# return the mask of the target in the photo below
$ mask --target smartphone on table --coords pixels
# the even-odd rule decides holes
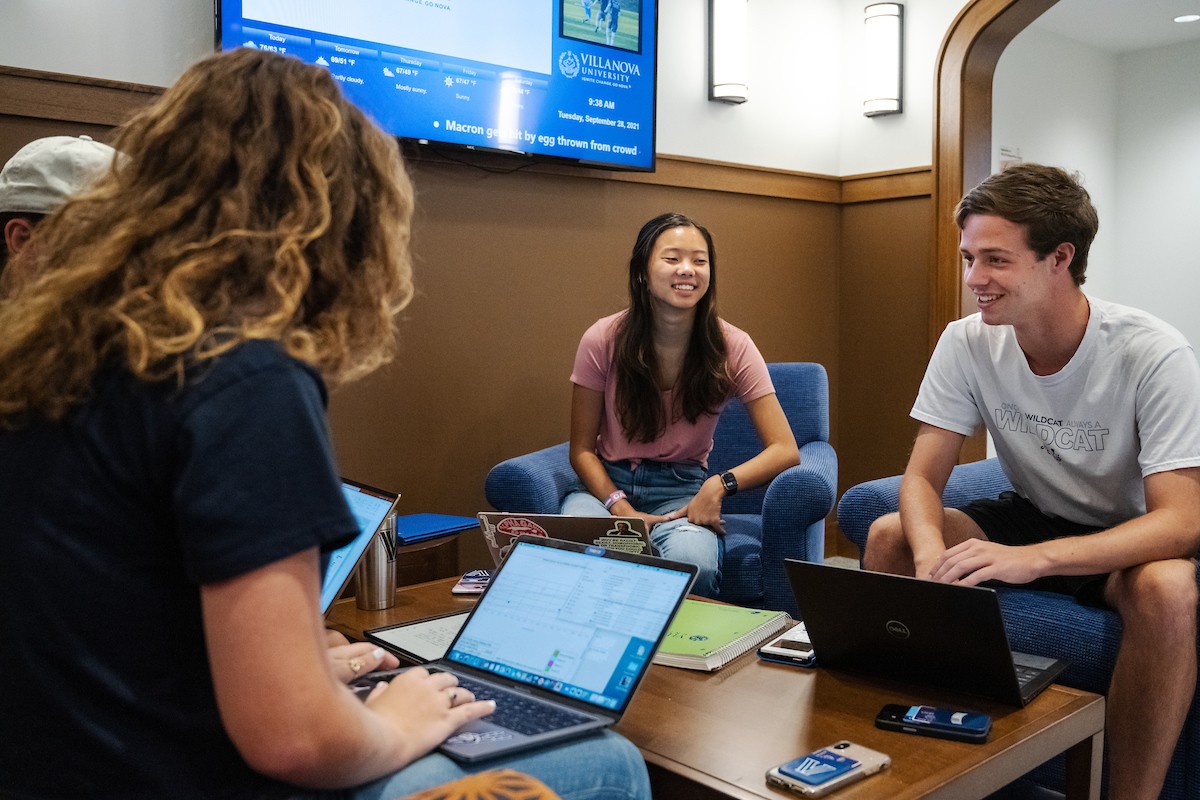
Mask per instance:
[[[452,594],[481,594],[487,587],[492,571],[487,569],[476,569],[464,573],[451,590]]]
[[[802,622],[794,626],[783,634],[758,648],[757,655],[764,660],[806,667],[814,666],[816,661],[815,654],[808,637],[804,623]]]
[[[992,721],[989,715],[978,712],[950,709],[926,705],[914,705],[888,704],[881,709],[875,720],[876,726],[882,729],[973,743],[982,743],[986,741],[990,732]]]
[[[843,740],[772,768],[766,774],[767,783],[807,797],[820,797],[848,784],[879,772],[891,765],[891,758],[883,753]]]

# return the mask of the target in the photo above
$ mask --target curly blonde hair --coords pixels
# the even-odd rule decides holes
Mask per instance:
[[[186,369],[253,339],[278,339],[289,354],[314,366],[333,385],[360,377],[389,360],[397,344],[393,318],[413,297],[409,244],[414,195],[396,144],[344,98],[329,72],[288,57],[241,48],[196,62],[158,101],[123,126],[114,144],[121,153],[107,177],[42,222],[35,236],[33,279],[0,305],[0,426],[14,427],[32,415],[55,420],[86,399],[98,370],[120,364],[142,381],[183,380]]]

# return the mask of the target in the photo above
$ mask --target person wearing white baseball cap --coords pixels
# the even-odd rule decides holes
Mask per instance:
[[[36,224],[45,216],[60,208],[72,196],[85,189],[111,166],[116,151],[112,147],[85,136],[52,136],[34,140],[20,149],[0,171],[0,228],[3,232],[3,249],[0,253],[0,271],[4,270],[10,258],[24,249],[32,236]],[[0,294],[14,276],[0,277]]]

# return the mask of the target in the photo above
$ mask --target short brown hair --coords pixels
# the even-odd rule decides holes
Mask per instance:
[[[1041,258],[1048,256],[1060,244],[1065,242],[1073,245],[1076,253],[1068,269],[1077,286],[1084,283],[1089,250],[1099,228],[1098,215],[1087,191],[1082,185],[1077,173],[1069,173],[1061,168],[1030,163],[1020,163],[1012,166],[986,179],[966,194],[959,203],[955,212],[956,223],[961,230],[969,216],[978,214],[998,216],[1011,222],[1025,226],[1028,246]]]

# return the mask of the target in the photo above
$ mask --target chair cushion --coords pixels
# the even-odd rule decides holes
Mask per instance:
[[[1026,589],[1004,588],[999,590],[1000,602],[1010,645],[1016,651],[1045,656],[1070,659],[1071,667],[1060,677],[1060,682],[1071,687],[1102,694],[1107,692],[1121,639],[1122,625],[1119,617],[1114,611],[1081,605],[1070,596]]]

